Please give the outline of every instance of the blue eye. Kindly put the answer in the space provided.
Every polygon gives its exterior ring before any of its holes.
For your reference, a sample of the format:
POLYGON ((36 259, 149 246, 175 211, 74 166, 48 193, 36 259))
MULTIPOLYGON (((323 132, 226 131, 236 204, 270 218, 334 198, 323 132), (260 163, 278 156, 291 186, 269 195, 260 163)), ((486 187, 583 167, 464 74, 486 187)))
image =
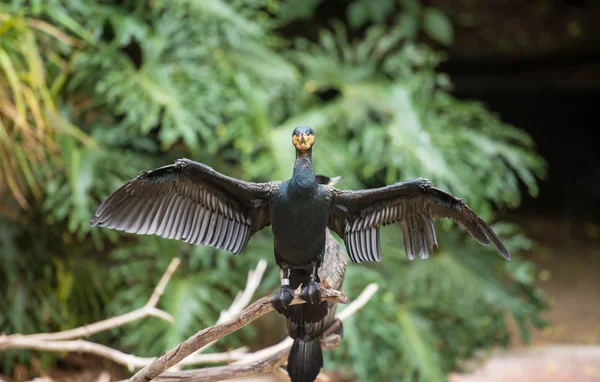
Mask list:
POLYGON ((311 136, 311 132, 307 132, 306 134, 307 136, 311 136))

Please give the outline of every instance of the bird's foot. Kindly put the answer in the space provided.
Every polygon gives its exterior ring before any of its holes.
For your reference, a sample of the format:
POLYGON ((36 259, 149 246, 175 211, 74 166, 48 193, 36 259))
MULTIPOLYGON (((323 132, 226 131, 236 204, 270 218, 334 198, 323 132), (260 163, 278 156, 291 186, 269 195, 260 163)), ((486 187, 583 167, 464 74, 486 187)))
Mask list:
POLYGON ((300 298, 308 303, 315 304, 320 303, 321 299, 321 294, 319 285, 316 281, 315 276, 311 275, 309 282, 302 286, 301 292, 300 294, 300 298))
POLYGON ((284 312, 289 306, 294 298, 294 290, 288 285, 282 285, 280 289, 276 292, 274 294, 272 298, 272 306, 279 314, 283 314, 284 312))

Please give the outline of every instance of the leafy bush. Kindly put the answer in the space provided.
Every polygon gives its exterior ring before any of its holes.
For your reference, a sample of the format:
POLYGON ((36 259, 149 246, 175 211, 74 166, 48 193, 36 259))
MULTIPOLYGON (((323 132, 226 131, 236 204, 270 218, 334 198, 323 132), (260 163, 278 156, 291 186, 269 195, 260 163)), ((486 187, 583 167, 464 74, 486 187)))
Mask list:
MULTIPOLYGON (((452 41, 451 23, 441 10, 422 7, 418 1, 350 1, 337 12, 338 19, 319 29, 317 39, 311 30, 292 27, 316 13, 321 1, 195 0, 136 2, 65 0, 15 2, 0 5, 0 174, 0 283, 0 333, 29 333, 64 329, 142 306, 172 256, 181 256, 184 263, 169 285, 162 306, 177 319, 173 326, 152 319, 123 331, 106 333, 97 340, 140 355, 157 355, 202 327, 211 324, 244 284, 247 271, 261 256, 271 261, 271 271, 260 293, 268 293, 276 281, 270 232, 262 232, 251 241, 245 255, 234 257, 218 251, 153 237, 139 237, 89 227, 89 217, 100 201, 142 169, 151 169, 186 155, 228 174, 250 180, 284 179, 291 174, 293 150, 289 144, 290 129, 302 123, 314 127, 320 137, 315 147, 315 166, 319 173, 343 176, 342 188, 372 187, 421 176, 465 198, 487 220, 495 209, 518 206, 520 183, 536 194, 536 178, 544 174, 544 164, 526 133, 506 124, 479 103, 461 101, 450 95, 450 79, 435 69, 444 56, 418 41, 423 34, 445 45, 452 41)), ((517 257, 510 262, 458 234, 457 228, 443 222, 438 228, 442 250, 427 261, 405 261, 398 228, 383 229, 383 263, 349 266, 345 286, 351 298, 372 280, 380 283, 382 292, 348 323, 342 348, 328 355, 327 367, 343 369, 363 380, 406 379, 439 380, 477 349, 508 344, 507 317, 512 316, 526 339, 529 326, 541 324, 538 314, 546 299, 532 286, 537 269, 517 257)), ((532 244, 509 225, 496 224, 513 253, 532 244)), ((16 363, 29 363, 30 352, 9 352, 3 357, 5 373, 16 363)), ((250 328, 223 343, 252 342, 256 334, 250 328)))

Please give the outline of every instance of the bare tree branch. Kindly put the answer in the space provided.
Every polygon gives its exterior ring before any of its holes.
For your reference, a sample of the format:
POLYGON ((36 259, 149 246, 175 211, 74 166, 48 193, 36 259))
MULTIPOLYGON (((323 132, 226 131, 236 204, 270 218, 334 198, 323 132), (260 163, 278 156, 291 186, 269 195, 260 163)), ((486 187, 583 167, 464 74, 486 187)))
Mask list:
MULTIPOLYGON (((153 379, 165 371, 178 363, 186 357, 207 344, 215 340, 225 336, 239 329, 265 314, 273 310, 271 303, 272 297, 268 296, 260 299, 249 306, 232 319, 215 326, 201 330, 173 349, 169 351, 145 367, 129 379, 130 382, 145 382, 153 379)), ((325 289, 321 289, 321 300, 334 301, 339 303, 346 304, 348 300, 346 296, 341 292, 335 290, 325 289)), ((300 304, 305 302, 299 298, 300 291, 297 290, 294 299, 291 304, 300 304)))
POLYGON ((245 289, 237 295, 228 310, 221 312, 217 324, 230 320, 242 311, 245 307, 249 305, 257 288, 258 288, 261 282, 267 266, 267 260, 261 259, 254 270, 249 271, 245 289))
MULTIPOLYGON (((166 372, 154 378, 154 381, 161 382, 211 382, 251 376, 276 371, 286 362, 293 342, 292 338, 288 337, 279 343, 253 353, 245 355, 239 360, 228 366, 213 367, 196 370, 177 372, 166 372)), ((361 293, 343 312, 338 315, 338 319, 345 320, 354 314, 366 304, 378 289, 378 284, 372 283, 367 286, 361 293)), ((328 335, 328 333, 333 333, 339 329, 341 325, 334 321, 331 327, 325 333, 322 342, 323 349, 328 350, 333 349, 339 346, 340 340, 339 335, 328 335)))
MULTIPOLYGON (((150 316, 157 317, 169 322, 173 323, 173 317, 166 312, 156 308, 158 301, 162 295, 168 282, 180 263, 180 258, 174 258, 171 262, 157 285, 148 301, 143 307, 127 313, 88 325, 86 325, 76 328, 59 332, 26 335, 27 338, 41 340, 69 340, 83 337, 87 337, 93 334, 122 326, 131 322, 150 316)), ((0 337, 0 349, 2 346, 2 337, 0 337)))
POLYGON ((179 382, 183 381, 190 382, 203 382, 224 380, 236 378, 246 377, 269 372, 285 363, 290 349, 284 349, 270 357, 241 365, 232 365, 219 367, 215 367, 198 370, 174 372, 174 373, 167 372, 156 378, 155 381, 166 382, 179 382))
POLYGON ((375 283, 371 283, 365 288, 357 298, 353 300, 351 304, 350 304, 337 315, 337 318, 343 321, 349 317, 354 314, 364 306, 372 297, 378 290, 379 286, 375 283))
MULTIPOLYGON (((356 299, 351 302, 337 317, 339 320, 344 321, 354 314, 364 306, 376 292, 379 286, 375 283, 371 283, 365 288, 356 299)), ((248 353, 239 360, 234 362, 233 364, 242 364, 254 361, 271 356, 281 350, 290 348, 293 343, 293 338, 287 337, 279 343, 252 353, 248 353)), ((325 339, 329 336, 330 330, 328 329, 324 334, 325 339)), ((336 323, 334 323, 331 328, 335 329, 336 323)))
POLYGON ((163 294, 165 289, 173 274, 176 270, 180 264, 180 258, 174 258, 169 265, 167 269, 159 281, 154 290, 150 298, 145 306, 148 307, 148 306, 155 307, 158 301, 163 294))
MULTIPOLYGON (((266 357, 258 358, 246 363, 218 367, 214 367, 180 372, 166 372, 155 378, 154 381, 161 382, 212 382, 252 376, 269 372, 276 370, 286 362, 288 357, 291 345, 266 357)), ((322 340, 322 346, 324 350, 331 350, 337 348, 340 343, 340 335, 334 335, 322 340)))
MULTIPOLYGON (((267 266, 267 260, 261 259, 254 270, 249 271, 245 289, 237 295, 234 300, 229 309, 221 312, 216 324, 217 325, 232 319, 244 309, 250 303, 255 292, 261 282, 267 266)), ((215 340, 202 347, 195 353, 201 353, 214 344, 217 341, 215 340)))
MULTIPOLYGON (((260 284, 267 266, 267 260, 261 259, 258 263, 255 269, 249 271, 246 283, 245 289, 237 294, 233 302, 227 310, 221 311, 219 318, 215 325, 222 323, 231 319, 242 311, 250 302, 256 290, 260 284)), ((186 360, 198 358, 202 359, 202 357, 198 357, 198 355, 217 342, 218 339, 204 346, 170 369, 172 371, 180 370, 180 367, 186 365, 186 360)))
MULTIPOLYGON (((66 352, 74 352, 94 354, 125 366, 130 370, 147 365, 156 359, 155 357, 140 357, 122 352, 103 345, 83 340, 71 340, 87 336, 121 326, 148 316, 155 316, 173 323, 172 317, 167 313, 155 307, 156 306, 170 279, 180 263, 179 258, 174 258, 169 265, 155 288, 148 301, 143 307, 128 313, 114 317, 88 325, 55 333, 46 333, 26 335, 17 334, 11 335, 0 335, 0 350, 15 348, 43 351, 66 352)), ((247 348, 243 347, 223 353, 200 354, 189 357, 179 364, 182 366, 214 363, 229 362, 237 360, 247 353, 247 348)))
MULTIPOLYGON (((12 335, 0 340, 0 350, 12 348, 57 352, 72 352, 93 354, 104 358, 125 366, 130 370, 148 365, 157 358, 155 357, 141 357, 125 353, 107 346, 88 341, 82 340, 52 341, 35 339, 28 336, 12 335)), ((248 349, 245 347, 222 353, 200 354, 189 357, 184 360, 180 363, 181 366, 190 365, 196 365, 214 363, 229 362, 241 359, 243 355, 247 353, 248 349)))
MULTIPOLYGON (((128 313, 88 325, 60 332, 25 335, 16 334, 7 336, 0 334, 0 350, 14 348, 44 351, 89 353, 102 357, 125 366, 130 370, 148 365, 157 357, 141 357, 125 353, 107 346, 84 340, 69 340, 76 338, 83 337, 121 326, 139 319, 149 316, 156 316, 172 322, 172 318, 168 313, 155 308, 170 279, 180 263, 179 258, 174 258, 159 281, 147 303, 143 307, 128 313)), ((221 353, 201 354, 192 355, 178 364, 181 366, 228 362, 240 359, 249 350, 245 347, 221 353)), ((248 284, 249 292, 240 294, 235 300, 242 304, 251 297, 262 277, 266 265, 264 261, 257 266, 257 271, 251 272, 248 284)))

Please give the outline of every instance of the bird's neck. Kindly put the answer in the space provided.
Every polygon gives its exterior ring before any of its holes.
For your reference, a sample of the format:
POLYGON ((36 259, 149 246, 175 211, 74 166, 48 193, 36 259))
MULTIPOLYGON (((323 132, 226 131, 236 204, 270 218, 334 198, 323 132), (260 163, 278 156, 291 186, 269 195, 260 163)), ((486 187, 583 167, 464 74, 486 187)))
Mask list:
POLYGON ((314 169, 312 165, 312 150, 310 149, 308 150, 296 150, 296 160, 295 162, 292 180, 291 180, 294 185, 296 189, 301 190, 313 189, 316 185, 316 179, 314 169))

